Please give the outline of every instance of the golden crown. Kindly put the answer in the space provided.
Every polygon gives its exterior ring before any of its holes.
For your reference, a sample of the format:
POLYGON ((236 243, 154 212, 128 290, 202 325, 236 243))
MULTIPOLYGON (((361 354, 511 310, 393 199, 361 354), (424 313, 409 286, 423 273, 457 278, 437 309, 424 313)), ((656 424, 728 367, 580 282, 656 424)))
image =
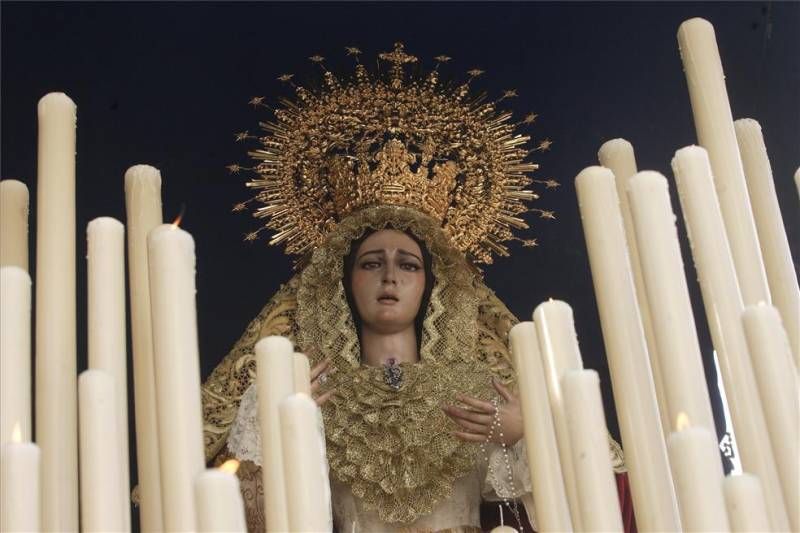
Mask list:
MULTIPOLYGON (((531 124, 537 116, 533 113, 514 124, 511 111, 497 112, 496 103, 516 95, 516 91, 507 91, 496 102, 486 102, 484 96, 469 97, 469 84, 483 72, 473 68, 466 83, 453 87, 441 87, 437 67, 451 58, 438 55, 436 67, 424 77, 407 77, 403 67, 419 60, 405 52, 402 43, 396 43, 393 51, 379 54, 379 59, 391 64, 388 74, 370 76, 358 59, 360 50, 350 47, 346 51, 357 60, 354 78, 342 81, 324 67, 324 59, 318 55, 309 58, 323 68, 324 86, 314 91, 294 84, 290 73, 277 78, 293 86, 297 100, 282 99, 277 109, 267 105, 262 97, 253 98, 250 103, 273 110, 275 120, 260 123, 266 135, 258 137, 245 132, 237 134, 237 140, 258 139, 261 147, 249 154, 256 160, 255 177, 246 184, 258 192, 252 199, 233 207, 238 212, 251 202, 259 204, 253 216, 268 219, 263 227, 245 237, 253 241, 264 228, 275 232, 269 244, 285 243, 287 254, 306 254, 322 242, 330 230, 347 215, 370 205, 391 204, 412 207, 439 221, 453 245, 477 263, 492 263, 492 254, 509 255, 504 242, 515 239, 532 246, 536 241, 517 239, 511 231, 529 227, 519 215, 527 211, 538 211, 543 218, 554 218, 552 211, 526 208, 526 202, 539 197, 525 187, 536 181, 552 188, 559 184, 552 180, 533 180, 527 175, 539 166, 524 159, 531 153, 525 146, 531 137, 514 133, 519 124, 531 124)), ((532 151, 549 149, 550 141, 545 139, 532 151)), ((228 169, 237 174, 246 167, 231 165, 228 169)))

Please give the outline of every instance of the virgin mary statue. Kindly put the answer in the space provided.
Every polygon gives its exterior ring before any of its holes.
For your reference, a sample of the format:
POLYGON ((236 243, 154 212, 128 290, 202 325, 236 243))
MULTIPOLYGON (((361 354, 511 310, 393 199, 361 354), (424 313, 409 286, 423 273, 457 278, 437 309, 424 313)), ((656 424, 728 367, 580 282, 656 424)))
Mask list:
MULTIPOLYGON (((265 226, 247 237, 254 240, 262 229, 273 232, 271 244, 284 243, 287 253, 297 256, 297 272, 269 301, 203 386, 206 456, 211 463, 237 457, 249 530, 265 530, 260 442, 256 404, 254 344, 264 336, 287 336, 312 361, 312 392, 321 409, 331 482, 332 528, 341 531, 481 531, 480 501, 502 501, 525 527, 535 527, 519 402, 508 347, 508 330, 518 321, 483 282, 477 265, 507 254, 512 231, 528 228, 521 216, 538 196, 528 188, 536 165, 527 161, 529 137, 516 133, 519 125, 492 103, 470 96, 469 83, 480 71, 473 71, 464 84, 441 86, 437 67, 449 59, 439 55, 436 68, 425 76, 406 73, 419 62, 398 43, 393 51, 378 55, 383 72, 372 74, 357 60, 354 76, 342 80, 326 69, 320 56, 310 58, 323 68, 324 84, 314 91, 293 84, 290 74, 280 77, 295 89, 296 99, 283 101, 251 154, 257 161, 249 186, 256 192, 253 199, 235 208, 242 211, 251 202, 265 226)), ((621 449, 609 439, 615 471, 624 471, 621 449)), ((350 47, 347 51, 358 59, 359 50, 350 47)))

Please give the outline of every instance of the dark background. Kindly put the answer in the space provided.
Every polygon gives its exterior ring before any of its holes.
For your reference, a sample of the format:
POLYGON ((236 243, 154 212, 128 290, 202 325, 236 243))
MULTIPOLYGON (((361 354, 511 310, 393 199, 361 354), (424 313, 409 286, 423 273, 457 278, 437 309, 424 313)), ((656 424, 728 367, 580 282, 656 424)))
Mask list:
MULTIPOLYGON (((513 255, 486 269, 486 281, 517 316, 527 320, 535 305, 548 298, 564 299, 573 306, 585 364, 600 371, 611 431, 617 433, 602 340, 573 183, 579 170, 596 163, 598 146, 610 139, 623 136, 634 144, 639 168, 657 170, 667 175, 674 193, 670 161, 676 149, 696 142, 688 94, 675 36, 680 22, 697 15, 710 20, 716 29, 734 118, 750 117, 761 121, 794 258, 800 257, 798 199, 792 176, 800 161, 800 63, 797 40, 800 29, 800 3, 455 3, 5 3, 0 4, 2 19, 2 178, 20 179, 31 188, 31 268, 35 268, 36 150, 36 103, 48 91, 65 91, 78 105, 77 175, 79 372, 86 367, 84 227, 95 216, 113 216, 125 222, 123 174, 130 165, 146 163, 162 170, 165 219, 171 221, 185 204, 182 226, 195 236, 198 258, 198 316, 203 378, 222 359, 249 321, 291 273, 290 259, 264 241, 245 243, 242 235, 257 228, 258 221, 230 211, 232 205, 249 198, 242 176, 228 175, 226 164, 247 162, 247 145, 234 143, 234 132, 255 131, 268 112, 246 105, 252 96, 265 96, 268 102, 292 92, 275 77, 294 72, 296 81, 318 84, 320 70, 306 59, 315 54, 326 56, 326 67, 343 74, 353 69, 343 47, 358 46, 364 53, 361 60, 370 68, 376 55, 400 41, 430 69, 435 55, 448 54, 454 60, 439 68, 443 79, 464 80, 468 69, 479 67, 487 72, 472 85, 496 99, 504 89, 517 88, 520 97, 504 102, 520 118, 531 110, 541 115, 530 130, 535 142, 553 139, 552 151, 534 154, 540 179, 555 178, 563 187, 544 193, 536 206, 557 211, 556 222, 529 216, 539 248, 514 248, 513 255)), ((681 230, 686 264, 703 351, 713 378, 712 349, 682 226, 681 230)), ((132 483, 136 480, 131 402, 132 483)), ((715 385, 710 388, 721 420, 715 385)))

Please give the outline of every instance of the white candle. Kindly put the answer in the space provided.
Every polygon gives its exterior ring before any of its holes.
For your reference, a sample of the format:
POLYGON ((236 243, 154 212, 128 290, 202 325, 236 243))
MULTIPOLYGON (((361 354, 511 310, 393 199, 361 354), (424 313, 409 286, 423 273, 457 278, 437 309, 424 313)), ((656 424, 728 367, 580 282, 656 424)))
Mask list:
POLYGON ((763 490, 758 477, 746 473, 741 475, 727 476, 722 483, 726 506, 732 533, 747 533, 772 531, 765 503, 763 490))
POLYGON ((572 444, 571 453, 576 475, 579 500, 579 511, 584 531, 596 531, 600 532, 623 531, 623 527, 615 479, 608 448, 607 432, 598 376, 594 370, 569 370, 564 373, 561 384, 563 389, 565 410, 570 440, 572 444))
POLYGON ((627 251, 613 175, 610 170, 600 167, 590 167, 580 172, 575 181, 579 204, 612 383, 618 418, 628 467, 637 525, 641 530, 670 531, 680 529, 678 511, 667 460, 667 456, 645 341, 638 313, 632 277, 627 260, 627 251))
POLYGON ((20 181, 8 179, 9 180, 0 180, 0 266, 17 266, 27 271, 29 266, 28 227, 29 201, 29 192, 27 186, 20 181))
POLYGON ((768 305, 748 306, 743 313, 743 323, 760 396, 781 484, 788 517, 793 530, 800 531, 800 418, 798 378, 792 359, 787 336, 782 327, 780 315, 774 307, 768 305))
POLYGON ((579 506, 576 479, 572 459, 561 387, 561 382, 564 372, 583 368, 574 325, 572 309, 566 302, 555 300, 549 300, 536 307, 533 314, 541 355, 558 448, 559 455, 573 526, 576 531, 583 531, 579 506))
POLYGON ((738 446, 744 469, 759 476, 763 483, 773 528, 788 529, 789 525, 785 510, 768 432, 741 322, 743 305, 715 191, 706 152, 703 148, 691 146, 677 151, 672 163, 694 261, 700 284, 706 315, 714 346, 718 355, 738 446))
POLYGON ((293 358, 293 378, 294 392, 301 392, 310 396, 310 363, 308 358, 305 354, 299 353, 294 353, 293 358))
POLYGON ((120 480, 122 464, 120 465, 118 415, 116 385, 114 376, 103 370, 85 370, 79 378, 80 438, 80 465, 81 531, 94 532, 124 531, 125 526, 124 509, 127 505, 127 494, 122 494, 120 480))
POLYGON ((40 451, 38 446, 30 442, 21 442, 17 440, 0 444, 0 531, 7 532, 32 532, 41 531, 40 478, 40 451))
POLYGON ((794 174, 794 179, 798 192, 798 196, 800 196, 800 167, 798 167, 794 174))
POLYGON ((39 100, 38 107, 37 193, 37 244, 35 292, 36 399, 35 403, 36 439, 41 451, 42 495, 42 528, 47 531, 78 531, 78 455, 76 325, 75 157, 76 147, 76 106, 68 96, 62 93, 50 93, 39 100))
POLYGON ((627 192, 629 180, 638 172, 632 145, 627 140, 619 138, 608 141, 601 146, 598 152, 598 158, 601 165, 611 170, 614 174, 625 236, 640 315, 648 352, 663 434, 667 435, 671 429, 668 401, 659 364, 659 354, 652 321, 650 305, 644 283, 641 264, 627 192))
POLYGON ((672 432, 668 438, 668 449, 671 467, 678 497, 682 525, 685 531, 723 532, 730 530, 722 489, 723 472, 716 436, 706 427, 682 427, 688 417, 683 416, 678 422, 678 431, 672 432))
POLYGON ((140 495, 140 521, 143 531, 163 531, 162 518, 160 474, 158 442, 158 423, 157 419, 149 281, 147 258, 147 233, 162 223, 161 188, 161 176, 157 169, 144 165, 137 165, 128 169, 125 174, 125 184, 131 325, 132 357, 136 434, 137 466, 140 495))
POLYGON ((31 441, 31 418, 32 412, 31 393, 31 280, 27 272, 20 267, 14 266, 5 266, 0 269, 0 443, 10 442, 15 426, 20 432, 20 441, 31 441))
POLYGON ((289 525, 287 512, 286 489, 284 478, 284 455, 282 449, 278 404, 293 393, 294 353, 292 344, 288 339, 277 336, 270 336, 260 340, 255 346, 257 365, 258 413, 261 436, 262 470, 264 493, 264 503, 266 526, 268 532, 289 531, 289 525))
POLYGON ((114 218, 103 217, 92 220, 87 227, 88 327, 88 368, 106 371, 114 380, 117 434, 119 461, 119 494, 123 504, 124 531, 130 531, 129 479, 128 450, 127 341, 126 334, 124 226, 114 218))
MULTIPOLYGON (((532 489, 537 525, 544 531, 572 531, 573 527, 562 474, 549 400, 535 326, 533 322, 521 322, 511 329, 509 335, 510 347, 517 376, 523 417, 524 435, 532 483, 532 489)), ((602 448, 607 452, 607 442, 602 448)))
POLYGON ((678 33, 679 48, 686 76, 699 144, 707 150, 715 179, 715 185, 742 296, 745 304, 754 304, 760 301, 770 302, 770 294, 736 138, 721 61, 713 27, 707 20, 694 18, 681 23, 678 33))
POLYGON ((770 163, 760 125, 757 121, 750 119, 739 119, 734 125, 745 173, 749 193, 773 303, 779 310, 789 338, 796 366, 800 369, 800 289, 777 197, 770 163))
POLYGON ((687 415, 692 424, 714 432, 715 427, 688 289, 685 277, 679 242, 666 179, 657 172, 645 171, 637 174, 629 181, 628 190, 644 279, 649 301, 659 303, 651 308, 659 357, 657 362, 660 368, 667 400, 668 414, 674 424, 681 412, 687 415))
POLYGON ((307 394, 298 393, 290 395, 279 403, 279 415, 282 446, 284 457, 284 473, 289 530, 293 532, 312 532, 331 531, 333 527, 329 483, 325 448, 318 431, 318 406, 307 394))
POLYGON ((235 474, 215 469, 208 469, 198 474, 195 483, 195 492, 197 515, 197 531, 203 533, 245 533, 247 529, 244 507, 239 481, 235 474))
POLYGON ((171 224, 164 224, 152 230, 148 237, 148 256, 157 403, 163 519, 164 529, 170 531, 190 531, 196 528, 193 486, 196 475, 205 469, 198 343, 197 337, 194 241, 189 233, 171 224))

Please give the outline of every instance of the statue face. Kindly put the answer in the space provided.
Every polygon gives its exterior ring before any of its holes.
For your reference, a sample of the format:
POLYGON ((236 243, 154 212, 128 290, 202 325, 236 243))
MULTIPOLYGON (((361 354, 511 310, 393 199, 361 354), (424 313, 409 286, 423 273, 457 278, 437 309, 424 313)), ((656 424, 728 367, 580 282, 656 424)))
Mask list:
POLYGON ((400 231, 385 228, 372 234, 362 242, 357 251, 351 277, 353 298, 364 327, 380 333, 394 333, 413 326, 420 306, 425 287, 425 271, 422 253, 418 244, 406 234, 400 231))

